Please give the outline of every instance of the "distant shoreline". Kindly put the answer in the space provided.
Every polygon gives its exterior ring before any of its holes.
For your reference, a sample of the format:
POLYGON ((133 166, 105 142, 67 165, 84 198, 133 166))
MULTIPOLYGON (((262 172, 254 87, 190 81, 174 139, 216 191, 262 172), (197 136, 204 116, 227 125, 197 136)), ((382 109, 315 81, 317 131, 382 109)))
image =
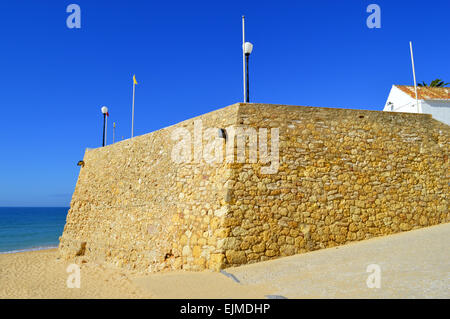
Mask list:
POLYGON ((11 208, 15 209, 24 208, 41 208, 39 209, 48 208, 63 208, 68 210, 71 208, 68 206, 0 206, 0 210, 2 208, 12 209, 11 208))
POLYGON ((34 251, 48 250, 57 249, 58 247, 58 245, 53 245, 49 246, 37 247, 30 248, 20 249, 8 251, 0 252, 0 254, 12 254, 29 252, 34 251))

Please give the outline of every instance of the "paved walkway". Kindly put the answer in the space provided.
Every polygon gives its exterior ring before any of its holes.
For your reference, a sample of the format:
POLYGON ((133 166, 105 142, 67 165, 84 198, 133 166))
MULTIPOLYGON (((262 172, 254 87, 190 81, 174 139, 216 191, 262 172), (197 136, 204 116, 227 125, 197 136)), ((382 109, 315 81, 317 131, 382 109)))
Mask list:
POLYGON ((450 223, 439 225, 379 238, 354 243, 347 245, 279 259, 226 270, 237 278, 243 286, 264 285, 270 289, 272 295, 279 295, 289 298, 450 298, 450 223), (366 281, 373 272, 366 272, 367 265, 375 264, 379 266, 381 277, 380 288, 368 288, 366 281))

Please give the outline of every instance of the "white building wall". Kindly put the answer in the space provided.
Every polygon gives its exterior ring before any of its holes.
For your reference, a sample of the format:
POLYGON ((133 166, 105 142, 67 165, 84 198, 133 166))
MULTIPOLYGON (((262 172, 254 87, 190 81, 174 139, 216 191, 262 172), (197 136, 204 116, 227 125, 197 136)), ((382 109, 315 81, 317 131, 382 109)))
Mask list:
MULTIPOLYGON (((397 112, 417 113, 416 101, 407 94, 402 91, 393 85, 392 87, 385 105, 383 111, 397 112), (388 105, 390 101, 393 105, 388 105)), ((419 99, 419 110, 421 102, 419 99)))
POLYGON ((450 126, 450 100, 435 101, 431 100, 419 100, 419 112, 417 110, 416 104, 416 100, 396 87, 397 86, 392 86, 392 87, 385 105, 383 111, 395 112, 420 113, 431 114, 433 118, 442 122, 450 126), (393 104, 389 104, 390 101, 393 104))
POLYGON ((448 125, 450 125, 450 101, 446 100, 442 101, 438 101, 427 100, 423 101, 422 100, 422 105, 423 113, 430 114, 431 114, 433 118, 442 122, 448 125))

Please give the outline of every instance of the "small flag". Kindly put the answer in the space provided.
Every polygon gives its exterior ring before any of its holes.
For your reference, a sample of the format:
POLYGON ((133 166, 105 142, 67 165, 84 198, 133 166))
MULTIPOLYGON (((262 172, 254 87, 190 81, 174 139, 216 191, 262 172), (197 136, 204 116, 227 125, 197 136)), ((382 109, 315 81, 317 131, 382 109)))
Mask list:
POLYGON ((133 75, 133 81, 136 86, 138 83, 136 79, 135 75, 133 75))
POLYGON ((107 111, 106 116, 109 117, 109 112, 108 113, 107 111))

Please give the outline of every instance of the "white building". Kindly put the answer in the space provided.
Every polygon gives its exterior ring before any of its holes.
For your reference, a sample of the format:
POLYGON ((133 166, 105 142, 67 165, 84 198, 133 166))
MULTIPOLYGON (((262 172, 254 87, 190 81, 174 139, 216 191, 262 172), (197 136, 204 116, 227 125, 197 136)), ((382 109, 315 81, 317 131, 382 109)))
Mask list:
POLYGON ((431 114, 433 118, 442 122, 450 126, 450 88, 421 87, 417 87, 418 103, 418 107, 416 102, 414 86, 393 85, 390 92, 383 111, 396 112, 421 113, 431 114))

